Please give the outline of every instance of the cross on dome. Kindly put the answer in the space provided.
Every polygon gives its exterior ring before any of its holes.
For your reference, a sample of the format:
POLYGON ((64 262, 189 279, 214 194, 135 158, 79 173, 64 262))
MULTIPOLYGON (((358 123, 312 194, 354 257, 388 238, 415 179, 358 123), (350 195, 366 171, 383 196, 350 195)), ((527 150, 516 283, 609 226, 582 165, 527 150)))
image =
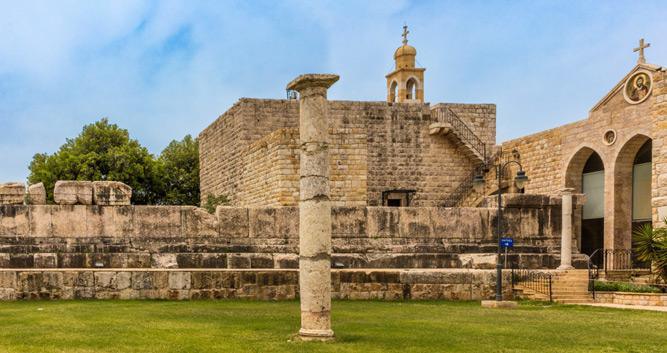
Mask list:
POLYGON ((404 25, 403 28, 403 35, 402 33, 403 41, 403 45, 407 45, 408 41, 407 36, 410 32, 409 33, 407 25, 404 25))

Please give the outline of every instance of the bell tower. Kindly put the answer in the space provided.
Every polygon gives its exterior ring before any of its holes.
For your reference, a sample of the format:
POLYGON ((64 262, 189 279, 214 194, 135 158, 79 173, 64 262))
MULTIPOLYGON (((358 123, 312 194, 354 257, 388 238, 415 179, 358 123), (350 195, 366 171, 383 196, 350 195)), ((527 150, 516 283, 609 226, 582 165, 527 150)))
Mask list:
POLYGON ((407 25, 403 27, 403 45, 394 52, 395 68, 392 72, 386 75, 387 83, 387 101, 391 103, 395 102, 402 103, 423 103, 424 99, 423 86, 424 80, 423 80, 425 68, 418 68, 415 66, 416 56, 416 49, 408 44, 407 36, 409 33, 407 25))

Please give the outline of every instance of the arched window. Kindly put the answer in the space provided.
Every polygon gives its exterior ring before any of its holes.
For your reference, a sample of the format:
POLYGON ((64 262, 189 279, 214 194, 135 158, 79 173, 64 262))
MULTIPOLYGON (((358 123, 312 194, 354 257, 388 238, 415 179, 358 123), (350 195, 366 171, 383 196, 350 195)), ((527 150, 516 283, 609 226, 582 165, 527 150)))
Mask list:
POLYGON ((397 102, 398 95, 397 93, 398 85, 396 81, 392 81, 391 85, 390 86, 390 97, 389 101, 392 102, 397 102))
POLYGON ((590 255, 597 249, 604 247, 604 165, 600 156, 594 151, 586 161, 582 173, 582 191, 586 196, 587 201, 583 207, 581 243, 581 249, 583 253, 590 255))
POLYGON ((407 81, 406 86, 406 98, 407 100, 411 100, 416 99, 417 82, 415 78, 411 78, 407 81))

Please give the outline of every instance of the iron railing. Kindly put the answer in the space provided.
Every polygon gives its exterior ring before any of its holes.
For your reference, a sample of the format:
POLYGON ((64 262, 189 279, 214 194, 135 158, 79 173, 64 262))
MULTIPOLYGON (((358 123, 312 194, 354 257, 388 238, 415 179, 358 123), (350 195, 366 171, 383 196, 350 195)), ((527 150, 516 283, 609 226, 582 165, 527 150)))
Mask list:
POLYGON ((444 199, 442 206, 445 207, 455 207, 460 206, 460 204, 470 193, 473 187, 474 178, 478 175, 485 176, 489 170, 489 166, 496 165, 503 155, 501 147, 496 152, 489 157, 486 162, 475 167, 471 173, 448 195, 444 199))
POLYGON ((461 141, 468 144, 473 149, 482 157, 482 160, 486 160, 486 144, 462 121, 450 108, 444 107, 434 108, 432 112, 435 113, 436 122, 448 123, 455 132, 461 141))
POLYGON ((539 293, 543 294, 548 297, 550 302, 553 301, 552 290, 552 278, 551 274, 533 270, 516 268, 512 266, 511 273, 512 289, 514 290, 515 286, 519 284, 524 288, 527 288, 539 293))
POLYGON ((601 269, 606 276, 611 271, 623 271, 639 269, 646 269, 650 270, 650 264, 637 260, 631 249, 604 249, 600 248, 595 250, 594 250, 588 258, 589 291, 591 291, 594 299, 595 299, 595 281, 599 278, 601 269))

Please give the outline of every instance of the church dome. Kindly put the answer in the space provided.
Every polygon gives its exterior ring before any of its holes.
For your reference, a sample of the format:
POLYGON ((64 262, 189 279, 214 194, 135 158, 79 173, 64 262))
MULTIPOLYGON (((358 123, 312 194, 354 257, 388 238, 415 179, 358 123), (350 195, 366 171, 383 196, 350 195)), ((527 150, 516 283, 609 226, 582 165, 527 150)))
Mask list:
POLYGON ((401 56, 409 55, 412 56, 416 56, 417 52, 415 48, 409 45, 405 44, 404 44, 396 50, 394 55, 394 59, 396 59, 401 56))

